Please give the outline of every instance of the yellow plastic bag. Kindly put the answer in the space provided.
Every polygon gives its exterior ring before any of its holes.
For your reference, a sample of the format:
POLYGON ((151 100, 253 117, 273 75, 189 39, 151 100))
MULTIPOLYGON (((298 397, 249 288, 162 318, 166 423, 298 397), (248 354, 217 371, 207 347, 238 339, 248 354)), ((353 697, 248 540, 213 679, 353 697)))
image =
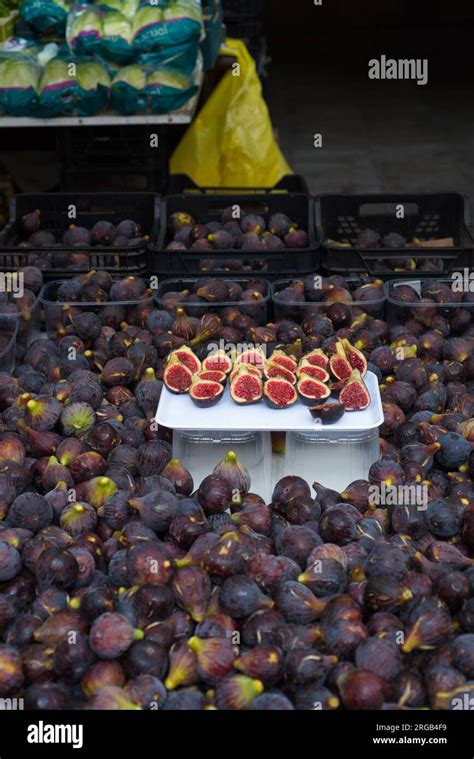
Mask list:
POLYGON ((220 53, 234 56, 240 65, 240 75, 236 77, 231 69, 226 73, 184 136, 171 158, 170 167, 171 174, 187 174, 198 186, 205 187, 272 187, 285 175, 292 173, 274 138, 269 112, 262 95, 261 85, 254 62, 243 41, 228 39, 220 53))

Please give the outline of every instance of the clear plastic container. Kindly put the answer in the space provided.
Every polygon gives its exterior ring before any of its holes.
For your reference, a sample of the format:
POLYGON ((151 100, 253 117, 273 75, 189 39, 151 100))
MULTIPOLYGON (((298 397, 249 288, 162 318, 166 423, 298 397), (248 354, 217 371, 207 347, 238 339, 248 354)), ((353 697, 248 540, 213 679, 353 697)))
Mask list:
POLYGON ((15 350, 19 326, 19 320, 10 316, 0 315, 0 371, 8 373, 12 372, 15 367, 15 350))
POLYGON ((217 432, 209 431, 201 433, 194 431, 173 431, 173 457, 181 459, 193 476, 196 489, 204 478, 211 474, 216 464, 223 459, 229 451, 235 452, 240 462, 249 472, 251 479, 251 492, 257 493, 269 503, 271 499, 272 487, 271 469, 272 465, 271 436, 269 432, 217 432))
MULTIPOLYGON (((301 323, 313 315, 321 314, 326 315, 332 305, 337 305, 338 301, 310 301, 306 300, 290 302, 280 296, 280 292, 295 282, 302 281, 294 278, 275 281, 272 286, 272 299, 274 306, 276 320, 287 319, 301 323)), ((357 278, 346 278, 347 288, 351 294, 355 294, 359 287, 376 284, 378 292, 364 300, 360 299, 360 294, 351 302, 347 303, 354 318, 361 310, 376 319, 384 318, 385 296, 380 280, 357 278)), ((313 275, 316 291, 322 278, 318 273, 304 278, 307 282, 313 275)))
MULTIPOLYGON (((15 320, 18 324, 18 330, 16 342, 26 348, 41 335, 41 307, 39 294, 32 306, 24 313, 13 314, 8 312, 8 316, 15 320)), ((7 314, 2 314, 2 308, 0 305, 0 316, 7 316, 7 314)))
MULTIPOLYGON (((474 335, 474 281, 470 281, 465 271, 451 278, 436 279, 432 278, 428 279, 389 280, 385 284, 385 292, 387 300, 387 320, 391 327, 406 326, 412 319, 417 325, 421 325, 427 330, 440 328, 437 319, 443 319, 443 326, 450 330, 451 336, 468 336, 472 339, 474 335)), ((409 323, 406 331, 411 331, 409 323)))
MULTIPOLYGON (((203 312, 215 313, 219 316, 225 309, 235 308, 252 317, 259 326, 266 324, 268 320, 268 313, 271 296, 271 284, 266 280, 256 276, 251 279, 233 278, 229 277, 225 279, 217 278, 227 283, 236 283, 241 286, 243 290, 248 289, 249 284, 253 281, 261 283, 265 286, 265 294, 262 300, 255 303, 251 303, 244 301, 238 301, 199 303, 197 307, 195 303, 189 304, 187 309, 186 296, 183 296, 183 300, 177 301, 176 305, 181 306, 186 312, 190 316, 203 312)), ((186 278, 165 280, 159 284, 155 297, 158 308, 166 310, 166 302, 162 300, 164 295, 171 292, 181 293, 187 291, 191 294, 195 293, 203 281, 212 277, 212 272, 208 278, 186 278)))
POLYGON ((57 302, 57 292, 61 284, 70 280, 51 281, 42 288, 39 299, 44 310, 45 325, 48 337, 52 339, 64 336, 71 323, 72 314, 77 314, 81 312, 92 312, 100 316, 104 309, 111 306, 122 306, 126 311, 126 322, 132 309, 138 307, 154 306, 154 300, 153 295, 139 300, 121 301, 87 302, 57 302))
POLYGON ((341 432, 322 431, 317 433, 288 432, 286 436, 286 446, 283 476, 300 476, 310 484, 317 482, 340 493, 352 482, 358 479, 366 479, 370 468, 380 457, 379 432, 376 428, 370 430, 341 434, 341 432))

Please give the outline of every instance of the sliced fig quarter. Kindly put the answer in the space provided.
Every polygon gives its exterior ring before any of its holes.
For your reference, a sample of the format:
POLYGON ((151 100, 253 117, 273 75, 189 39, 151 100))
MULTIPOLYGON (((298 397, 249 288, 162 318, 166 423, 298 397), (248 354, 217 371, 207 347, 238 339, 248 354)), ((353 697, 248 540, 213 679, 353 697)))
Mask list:
POLYGON ((333 355, 330 360, 330 369, 335 378, 339 380, 347 380, 350 378, 352 371, 352 367, 345 353, 342 342, 338 342, 336 345, 336 354, 333 355))
POLYGON ((358 369, 354 369, 349 380, 346 385, 340 393, 339 398, 340 403, 345 407, 346 411, 361 411, 367 409, 371 402, 371 397, 358 369))
POLYGON ((163 376, 163 380, 165 385, 169 391, 175 394, 183 394, 187 393, 192 384, 193 376, 190 370, 185 365, 181 363, 177 357, 171 357, 171 358, 166 367, 163 376))

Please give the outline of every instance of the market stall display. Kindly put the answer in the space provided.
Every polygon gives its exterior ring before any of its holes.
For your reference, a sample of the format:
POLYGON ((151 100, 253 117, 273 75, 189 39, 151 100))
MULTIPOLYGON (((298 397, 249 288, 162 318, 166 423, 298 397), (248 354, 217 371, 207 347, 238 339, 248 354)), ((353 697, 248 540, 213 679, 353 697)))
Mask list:
MULTIPOLYGON (((317 700, 323 708, 445 708, 470 677, 471 510, 472 486, 471 418, 474 411, 470 298, 461 293, 451 303, 451 283, 436 280, 387 283, 388 322, 379 311, 361 311, 361 291, 355 290, 352 318, 387 324, 370 345, 360 345, 351 322, 343 327, 318 313, 329 331, 298 357, 277 331, 289 323, 250 319, 245 329, 275 330, 274 346, 263 365, 267 383, 282 374, 313 378, 312 370, 339 378, 339 403, 345 406, 345 388, 364 377, 371 408, 347 413, 327 426, 302 403, 282 412, 267 407, 236 415, 235 433, 272 428, 288 413, 287 466, 319 458, 321 478, 311 487, 298 471, 288 472, 262 497, 251 492, 251 476, 233 449, 211 464, 200 481, 192 481, 193 461, 177 460, 175 453, 189 445, 186 435, 221 429, 230 438, 232 401, 225 415, 163 390, 169 368, 180 365, 189 376, 211 373, 201 381, 231 387, 235 366, 224 351, 209 353, 209 344, 225 334, 222 318, 245 316, 247 298, 229 299, 229 281, 203 280, 190 289, 161 291, 154 297, 145 280, 130 276, 115 282, 107 272, 97 271, 45 286, 41 296, 48 336, 19 351, 17 369, 0 377, 2 521, 0 527, 3 643, 0 647, 0 673, 7 661, 9 676, 2 679, 2 693, 24 692, 27 708, 149 708, 154 692, 162 708, 203 708, 210 684, 213 688, 212 705, 219 709, 306 709, 317 700), (352 455, 374 453, 363 474, 336 487, 327 483, 329 448, 339 456, 348 444, 352 455), (413 504, 396 495, 385 504, 383 494, 413 488, 413 504), (70 647, 64 630, 76 629, 81 646, 70 647), (189 302, 199 315, 184 317, 183 298, 189 302), (239 631, 241 644, 229 644, 227 630, 239 631), (169 427, 184 431, 172 448, 169 427), (230 307, 217 300, 225 287, 230 307), (404 630, 403 646, 396 645, 395 633, 404 630)), ((256 351, 248 350, 246 372, 256 371, 256 351)), ((253 448, 269 458, 268 436, 253 448)), ((29 267, 28 281, 41 282, 41 271, 29 267)), ((335 282, 324 281, 326 295, 335 289, 335 282)))
MULTIPOLYGON (((62 180, 50 192, 22 192, 12 169, 0 215, 0 709, 15 705, 36 712, 75 711, 78 723, 91 711, 331 711, 338 727, 351 711, 416 712, 442 725, 445 713, 474 699, 474 249, 467 198, 455 192, 346 194, 353 178, 346 176, 340 194, 311 195, 305 175, 291 174, 261 91, 265 65, 264 2, 189 0, 21 0, 17 24, 0 47, 0 123, 7 138, 13 127, 45 127, 38 141, 57 146, 62 180), (221 47, 224 17, 237 35, 221 47), (187 130, 159 128, 166 124, 190 125, 187 130)), ((281 93, 281 104, 292 109, 300 83, 281 93)))

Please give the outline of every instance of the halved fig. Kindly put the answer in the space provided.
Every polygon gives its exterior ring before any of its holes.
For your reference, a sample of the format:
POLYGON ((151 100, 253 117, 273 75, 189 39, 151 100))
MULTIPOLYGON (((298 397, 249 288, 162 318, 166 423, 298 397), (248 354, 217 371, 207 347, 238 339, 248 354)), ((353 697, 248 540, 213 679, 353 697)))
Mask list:
POLYGON ((277 363, 270 361, 267 365, 264 372, 265 376, 269 379, 278 378, 284 379, 294 386, 296 383, 296 378, 293 372, 289 371, 288 369, 281 365, 277 363))
POLYGON ((164 371, 163 378, 164 383, 168 390, 175 394, 183 394, 187 393, 192 384, 193 376, 189 368, 183 364, 181 362, 176 356, 171 356, 169 361, 164 371))
POLYGON ((196 375, 200 380, 206 381, 217 382, 225 386, 227 381, 227 377, 225 373, 220 371, 214 370, 203 370, 196 375))
POLYGON ((266 361, 265 352, 260 348, 257 347, 248 349, 239 354, 235 360, 234 367, 245 365, 257 367, 263 371, 265 367, 266 361))
POLYGON ((337 423, 343 416, 345 412, 345 407, 339 403, 326 403, 328 404, 311 407, 309 410, 313 418, 318 421, 323 425, 329 425, 337 423))
POLYGON ((370 394, 358 369, 354 369, 348 382, 340 393, 339 398, 340 403, 344 405, 346 411, 361 411, 367 409, 371 402, 370 394))
MULTIPOLYGON (((252 374, 261 380, 262 380, 263 376, 262 370, 257 367, 250 365, 245 365, 251 375, 252 374)), ((240 373, 243 365, 236 365, 233 369, 230 375, 230 379, 231 383, 233 382, 240 373)))
POLYGON ((222 399, 224 392, 224 388, 222 384, 218 382, 205 380, 195 377, 189 390, 189 395, 197 407, 205 409, 213 407, 222 399))
POLYGON ((230 392, 233 400, 241 406, 250 405, 260 402, 263 395, 263 385, 261 377, 256 375, 250 368, 244 364, 231 384, 230 392))
POLYGON ((305 405, 314 406, 317 401, 326 399, 330 396, 331 392, 328 386, 318 380, 310 378, 303 378, 298 383, 297 388, 300 399, 305 405))
POLYGON ((321 367, 326 369, 329 363, 329 357, 320 349, 315 349, 304 356, 304 361, 312 365, 321 367))
POLYGON ((193 375, 198 373, 201 369, 201 362, 194 353, 188 346, 184 346, 177 349, 171 353, 169 357, 168 362, 170 362, 173 357, 177 358, 181 364, 188 368, 193 375))
POLYGON ((324 383, 328 382, 330 378, 329 374, 326 370, 319 366, 314 365, 307 363, 303 360, 296 371, 296 375, 298 378, 309 377, 316 379, 324 383))
POLYGON ((297 367, 297 361, 291 356, 287 355, 284 351, 280 350, 275 350, 271 355, 268 362, 277 364, 285 368, 290 372, 294 373, 297 367))
POLYGON ((345 354, 352 368, 360 371, 362 377, 364 377, 367 372, 367 361, 363 353, 358 349, 350 344, 349 339, 348 341, 345 337, 342 341, 344 349, 345 354))
POLYGON ((298 395, 294 386, 289 382, 283 379, 277 378, 275 379, 270 379, 265 383, 264 390, 264 397, 267 404, 270 408, 278 410, 288 408, 294 405, 298 399, 298 395))
POLYGON ((219 350, 206 357, 202 363, 202 369, 208 371, 219 371, 228 374, 232 371, 233 364, 232 360, 225 351, 219 350))
POLYGON ((330 368, 333 375, 339 380, 348 380, 352 372, 352 367, 348 360, 347 356, 346 356, 342 342, 338 342, 336 345, 336 354, 333 355, 330 360, 330 368))

